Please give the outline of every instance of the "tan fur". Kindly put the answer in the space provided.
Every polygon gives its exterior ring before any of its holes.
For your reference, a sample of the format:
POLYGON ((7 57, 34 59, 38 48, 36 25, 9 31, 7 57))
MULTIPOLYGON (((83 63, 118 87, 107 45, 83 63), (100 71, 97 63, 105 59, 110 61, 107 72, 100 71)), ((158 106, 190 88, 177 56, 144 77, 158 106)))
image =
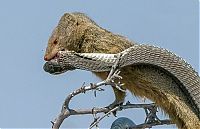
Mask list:
MULTIPOLYGON (((153 101, 164 110, 178 127, 182 129, 200 129, 200 121, 197 117, 192 111, 185 101, 187 96, 185 96, 173 85, 177 85, 171 77, 163 72, 152 67, 139 65, 137 66, 128 66, 123 68, 121 74, 123 78, 124 87, 131 91, 134 95, 148 98, 153 101)), ((63 50, 69 50, 79 52, 86 52, 113 53, 117 53, 129 47, 134 45, 135 43, 130 41, 124 37, 112 33, 100 27, 93 21, 85 15, 81 13, 67 13, 64 14, 49 40, 45 55, 45 60, 51 60, 55 56, 58 51, 63 50)), ((124 100, 125 94, 118 91, 119 90, 114 89, 117 101, 124 100)), ((105 72, 101 73, 94 73, 102 79, 105 79, 108 73, 105 72)))

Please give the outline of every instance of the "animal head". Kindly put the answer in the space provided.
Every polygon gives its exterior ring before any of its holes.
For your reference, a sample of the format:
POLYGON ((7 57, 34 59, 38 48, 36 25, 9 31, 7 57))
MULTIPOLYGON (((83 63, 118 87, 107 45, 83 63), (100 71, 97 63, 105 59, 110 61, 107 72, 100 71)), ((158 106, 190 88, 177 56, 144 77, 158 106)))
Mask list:
POLYGON ((44 58, 44 60, 48 61, 56 57, 56 56, 59 50, 60 51, 65 50, 67 44, 72 44, 68 42, 72 42, 70 40, 71 35, 76 28, 76 20, 74 16, 72 14, 66 13, 61 18, 57 26, 53 31, 51 36, 48 41, 48 46, 47 46, 44 58))
POLYGON ((48 61, 55 58, 58 52, 61 51, 67 50, 71 51, 75 51, 78 52, 81 48, 83 40, 84 30, 87 26, 88 25, 94 24, 94 22, 88 17, 85 14, 81 13, 65 13, 61 18, 57 26, 53 31, 51 36, 48 41, 48 46, 47 46, 44 58, 44 60, 48 61))

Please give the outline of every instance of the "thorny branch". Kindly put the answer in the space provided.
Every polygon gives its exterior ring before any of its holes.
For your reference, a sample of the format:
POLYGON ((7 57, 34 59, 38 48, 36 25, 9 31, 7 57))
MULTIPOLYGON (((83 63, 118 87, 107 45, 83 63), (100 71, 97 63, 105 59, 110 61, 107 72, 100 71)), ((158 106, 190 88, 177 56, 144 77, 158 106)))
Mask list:
POLYGON ((63 121, 70 116, 73 115, 93 114, 94 120, 90 126, 90 129, 96 126, 98 126, 98 123, 104 118, 114 112, 124 110, 122 109, 137 108, 142 108, 144 109, 146 114, 146 118, 144 124, 137 125, 133 127, 130 127, 130 129, 139 128, 149 128, 156 125, 171 124, 173 123, 169 120, 161 120, 156 116, 157 109, 156 105, 154 103, 148 104, 132 104, 128 102, 126 104, 117 106, 111 109, 104 107, 88 109, 71 109, 69 108, 69 104, 72 98, 77 95, 88 91, 95 90, 95 92, 98 91, 102 91, 104 90, 100 87, 102 86, 109 85, 116 87, 117 89, 122 91, 124 92, 126 91, 120 87, 124 84, 119 83, 121 82, 116 83, 115 80, 116 79, 122 79, 121 75, 120 77, 119 75, 120 71, 117 68, 119 60, 121 55, 119 55, 118 59, 113 66, 106 80, 96 83, 97 84, 90 83, 90 85, 88 86, 83 85, 82 87, 74 91, 68 95, 64 102, 60 113, 54 121, 51 121, 52 125, 52 129, 59 129, 63 121), (101 117, 96 117, 96 113, 97 115, 99 113, 106 113, 101 117))

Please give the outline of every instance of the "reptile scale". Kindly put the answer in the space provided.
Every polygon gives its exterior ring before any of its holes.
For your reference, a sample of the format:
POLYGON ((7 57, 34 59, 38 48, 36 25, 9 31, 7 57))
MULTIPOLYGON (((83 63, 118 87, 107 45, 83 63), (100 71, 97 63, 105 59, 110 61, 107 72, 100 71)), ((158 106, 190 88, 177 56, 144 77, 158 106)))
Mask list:
MULTIPOLYGON (((180 57, 165 49, 149 45, 141 45, 129 40, 122 36, 114 34, 100 27, 92 20, 89 17, 82 13, 74 12, 76 13, 65 13, 61 18, 57 26, 54 30, 48 42, 48 44, 44 58, 47 61, 44 66, 44 70, 52 74, 59 74, 67 71, 68 70, 80 69, 92 71, 97 76, 104 80, 107 76, 118 55, 120 55, 119 67, 121 72, 119 76, 123 76, 122 83, 126 84, 122 88, 129 90, 136 96, 150 99, 163 109, 164 112, 169 115, 170 119, 181 129, 200 129, 200 78, 197 72, 186 62, 180 57)), ((115 105, 123 102, 126 94, 114 88, 113 87, 116 99, 111 105, 115 105)))

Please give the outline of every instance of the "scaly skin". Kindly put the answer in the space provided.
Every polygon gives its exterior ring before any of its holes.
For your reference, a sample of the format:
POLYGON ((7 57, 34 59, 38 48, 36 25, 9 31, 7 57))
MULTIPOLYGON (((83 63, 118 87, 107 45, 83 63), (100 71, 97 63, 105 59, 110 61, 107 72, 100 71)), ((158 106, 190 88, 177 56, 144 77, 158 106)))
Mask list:
MULTIPOLYGON (((163 71, 154 67, 147 66, 143 65, 137 65, 133 66, 127 66, 121 69, 121 75, 123 78, 122 82, 126 84, 124 87, 131 91, 134 95, 148 98, 153 101, 164 110, 178 127, 182 129, 200 129, 200 121, 184 100, 186 97, 178 92, 181 89, 173 89, 177 84, 174 79, 163 71)), ((48 61, 54 58, 58 51, 65 50, 73 51, 81 53, 117 53, 122 51, 132 46, 136 43, 130 41, 124 37, 112 33, 100 27, 93 21, 85 15, 81 13, 65 13, 62 17, 49 40, 44 59, 48 61)), ((124 101, 125 94, 119 91, 114 89, 114 91, 116 98, 116 102, 124 101)), ((94 73, 102 79, 106 79, 108 72, 102 72, 100 73, 94 73)))

